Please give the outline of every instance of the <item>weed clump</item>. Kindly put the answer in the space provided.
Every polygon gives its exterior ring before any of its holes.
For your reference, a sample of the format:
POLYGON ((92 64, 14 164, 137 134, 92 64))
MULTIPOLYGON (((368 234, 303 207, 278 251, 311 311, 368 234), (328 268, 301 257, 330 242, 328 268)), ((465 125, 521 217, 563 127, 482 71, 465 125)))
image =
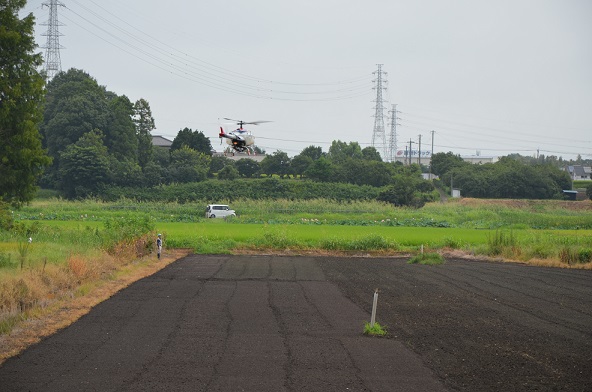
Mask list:
POLYGON ((488 235, 488 253, 493 256, 503 254, 505 249, 517 247, 517 241, 514 235, 513 231, 507 232, 503 230, 496 230, 494 235, 488 235))
POLYGON ((385 336, 387 333, 386 327, 380 325, 379 323, 375 322, 373 326, 371 326, 369 322, 366 322, 364 328, 364 332, 362 332, 366 335, 373 336, 385 336))
POLYGON ((437 253, 425 253, 414 256, 408 262, 408 264, 412 264, 433 265, 438 265, 446 263, 444 257, 437 253))

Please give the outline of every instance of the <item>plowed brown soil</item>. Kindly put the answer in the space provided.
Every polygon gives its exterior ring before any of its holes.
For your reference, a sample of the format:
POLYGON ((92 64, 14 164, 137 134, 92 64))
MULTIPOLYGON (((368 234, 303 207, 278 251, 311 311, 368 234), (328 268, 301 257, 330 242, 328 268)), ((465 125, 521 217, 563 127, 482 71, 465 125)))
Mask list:
POLYGON ((0 389, 11 391, 236 391, 444 391, 592 391, 592 271, 558 269, 451 259, 441 266, 408 265, 405 258, 320 257, 270 256, 189 256, 128 287, 101 304, 77 322, 13 358, 0 367, 0 389), (377 320, 388 328, 387 338, 362 337, 363 322, 369 320, 374 289, 379 288, 377 320))

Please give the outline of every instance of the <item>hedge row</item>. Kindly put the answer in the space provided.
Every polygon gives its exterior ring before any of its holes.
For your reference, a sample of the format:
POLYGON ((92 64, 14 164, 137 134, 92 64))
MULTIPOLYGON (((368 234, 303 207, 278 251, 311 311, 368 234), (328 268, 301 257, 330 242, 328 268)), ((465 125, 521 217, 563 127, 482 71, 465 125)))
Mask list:
POLYGON ((340 201, 374 200, 383 189, 370 186, 362 186, 340 183, 323 183, 310 181, 279 179, 272 178, 270 179, 241 179, 229 181, 211 180, 194 183, 163 185, 151 188, 107 187, 101 190, 99 197, 106 201, 115 201, 123 198, 134 199, 138 201, 148 201, 177 202, 182 203, 207 200, 214 202, 222 200, 231 201, 239 199, 290 199, 294 200, 329 199, 340 201))

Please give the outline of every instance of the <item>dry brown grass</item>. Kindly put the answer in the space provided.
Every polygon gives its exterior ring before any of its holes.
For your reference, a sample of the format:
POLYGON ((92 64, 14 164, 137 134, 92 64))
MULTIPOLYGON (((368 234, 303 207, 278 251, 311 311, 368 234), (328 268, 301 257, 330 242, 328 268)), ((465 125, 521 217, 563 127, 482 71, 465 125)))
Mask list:
POLYGON ((16 355, 31 345, 69 325, 88 312, 96 305, 132 283, 156 272, 172 262, 190 253, 188 250, 175 250, 166 252, 160 260, 153 256, 147 256, 129 263, 113 263, 120 265, 115 274, 100 274, 98 279, 87 279, 85 285, 90 289, 83 295, 75 295, 75 290, 79 285, 80 276, 95 276, 95 273, 90 273, 94 267, 89 267, 89 262, 74 256, 68 260, 68 269, 49 265, 43 273, 30 270, 26 277, 12 280, 8 279, 0 288, 0 298, 18 298, 17 303, 0 303, 0 310, 5 317, 10 316, 14 317, 26 312, 26 319, 19 321, 9 334, 0 335, 0 364, 10 357, 16 355), (22 290, 15 297, 13 290, 22 290), (18 307, 20 302, 29 306, 18 307), (8 290, 3 296, 3 290, 8 290))
POLYGON ((67 261, 68 268, 71 272, 79 281, 83 281, 88 277, 89 271, 86 260, 83 257, 76 255, 69 257, 67 261))

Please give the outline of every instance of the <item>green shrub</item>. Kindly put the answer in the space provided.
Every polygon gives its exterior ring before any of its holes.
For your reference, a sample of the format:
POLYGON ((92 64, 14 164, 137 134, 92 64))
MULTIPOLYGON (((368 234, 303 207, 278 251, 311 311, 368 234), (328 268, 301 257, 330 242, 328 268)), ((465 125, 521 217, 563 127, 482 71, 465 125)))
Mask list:
POLYGON ((8 204, 1 201, 0 202, 0 231, 3 230, 9 230, 12 228, 13 222, 13 215, 9 205, 8 204))
POLYGON ((460 249, 464 246, 463 245, 462 241, 459 240, 452 237, 445 237, 443 240, 443 247, 445 247, 453 249, 460 249))
POLYGON ((578 261, 582 263, 587 263, 592 262, 592 249, 588 248, 583 248, 579 250, 578 255, 578 261))

